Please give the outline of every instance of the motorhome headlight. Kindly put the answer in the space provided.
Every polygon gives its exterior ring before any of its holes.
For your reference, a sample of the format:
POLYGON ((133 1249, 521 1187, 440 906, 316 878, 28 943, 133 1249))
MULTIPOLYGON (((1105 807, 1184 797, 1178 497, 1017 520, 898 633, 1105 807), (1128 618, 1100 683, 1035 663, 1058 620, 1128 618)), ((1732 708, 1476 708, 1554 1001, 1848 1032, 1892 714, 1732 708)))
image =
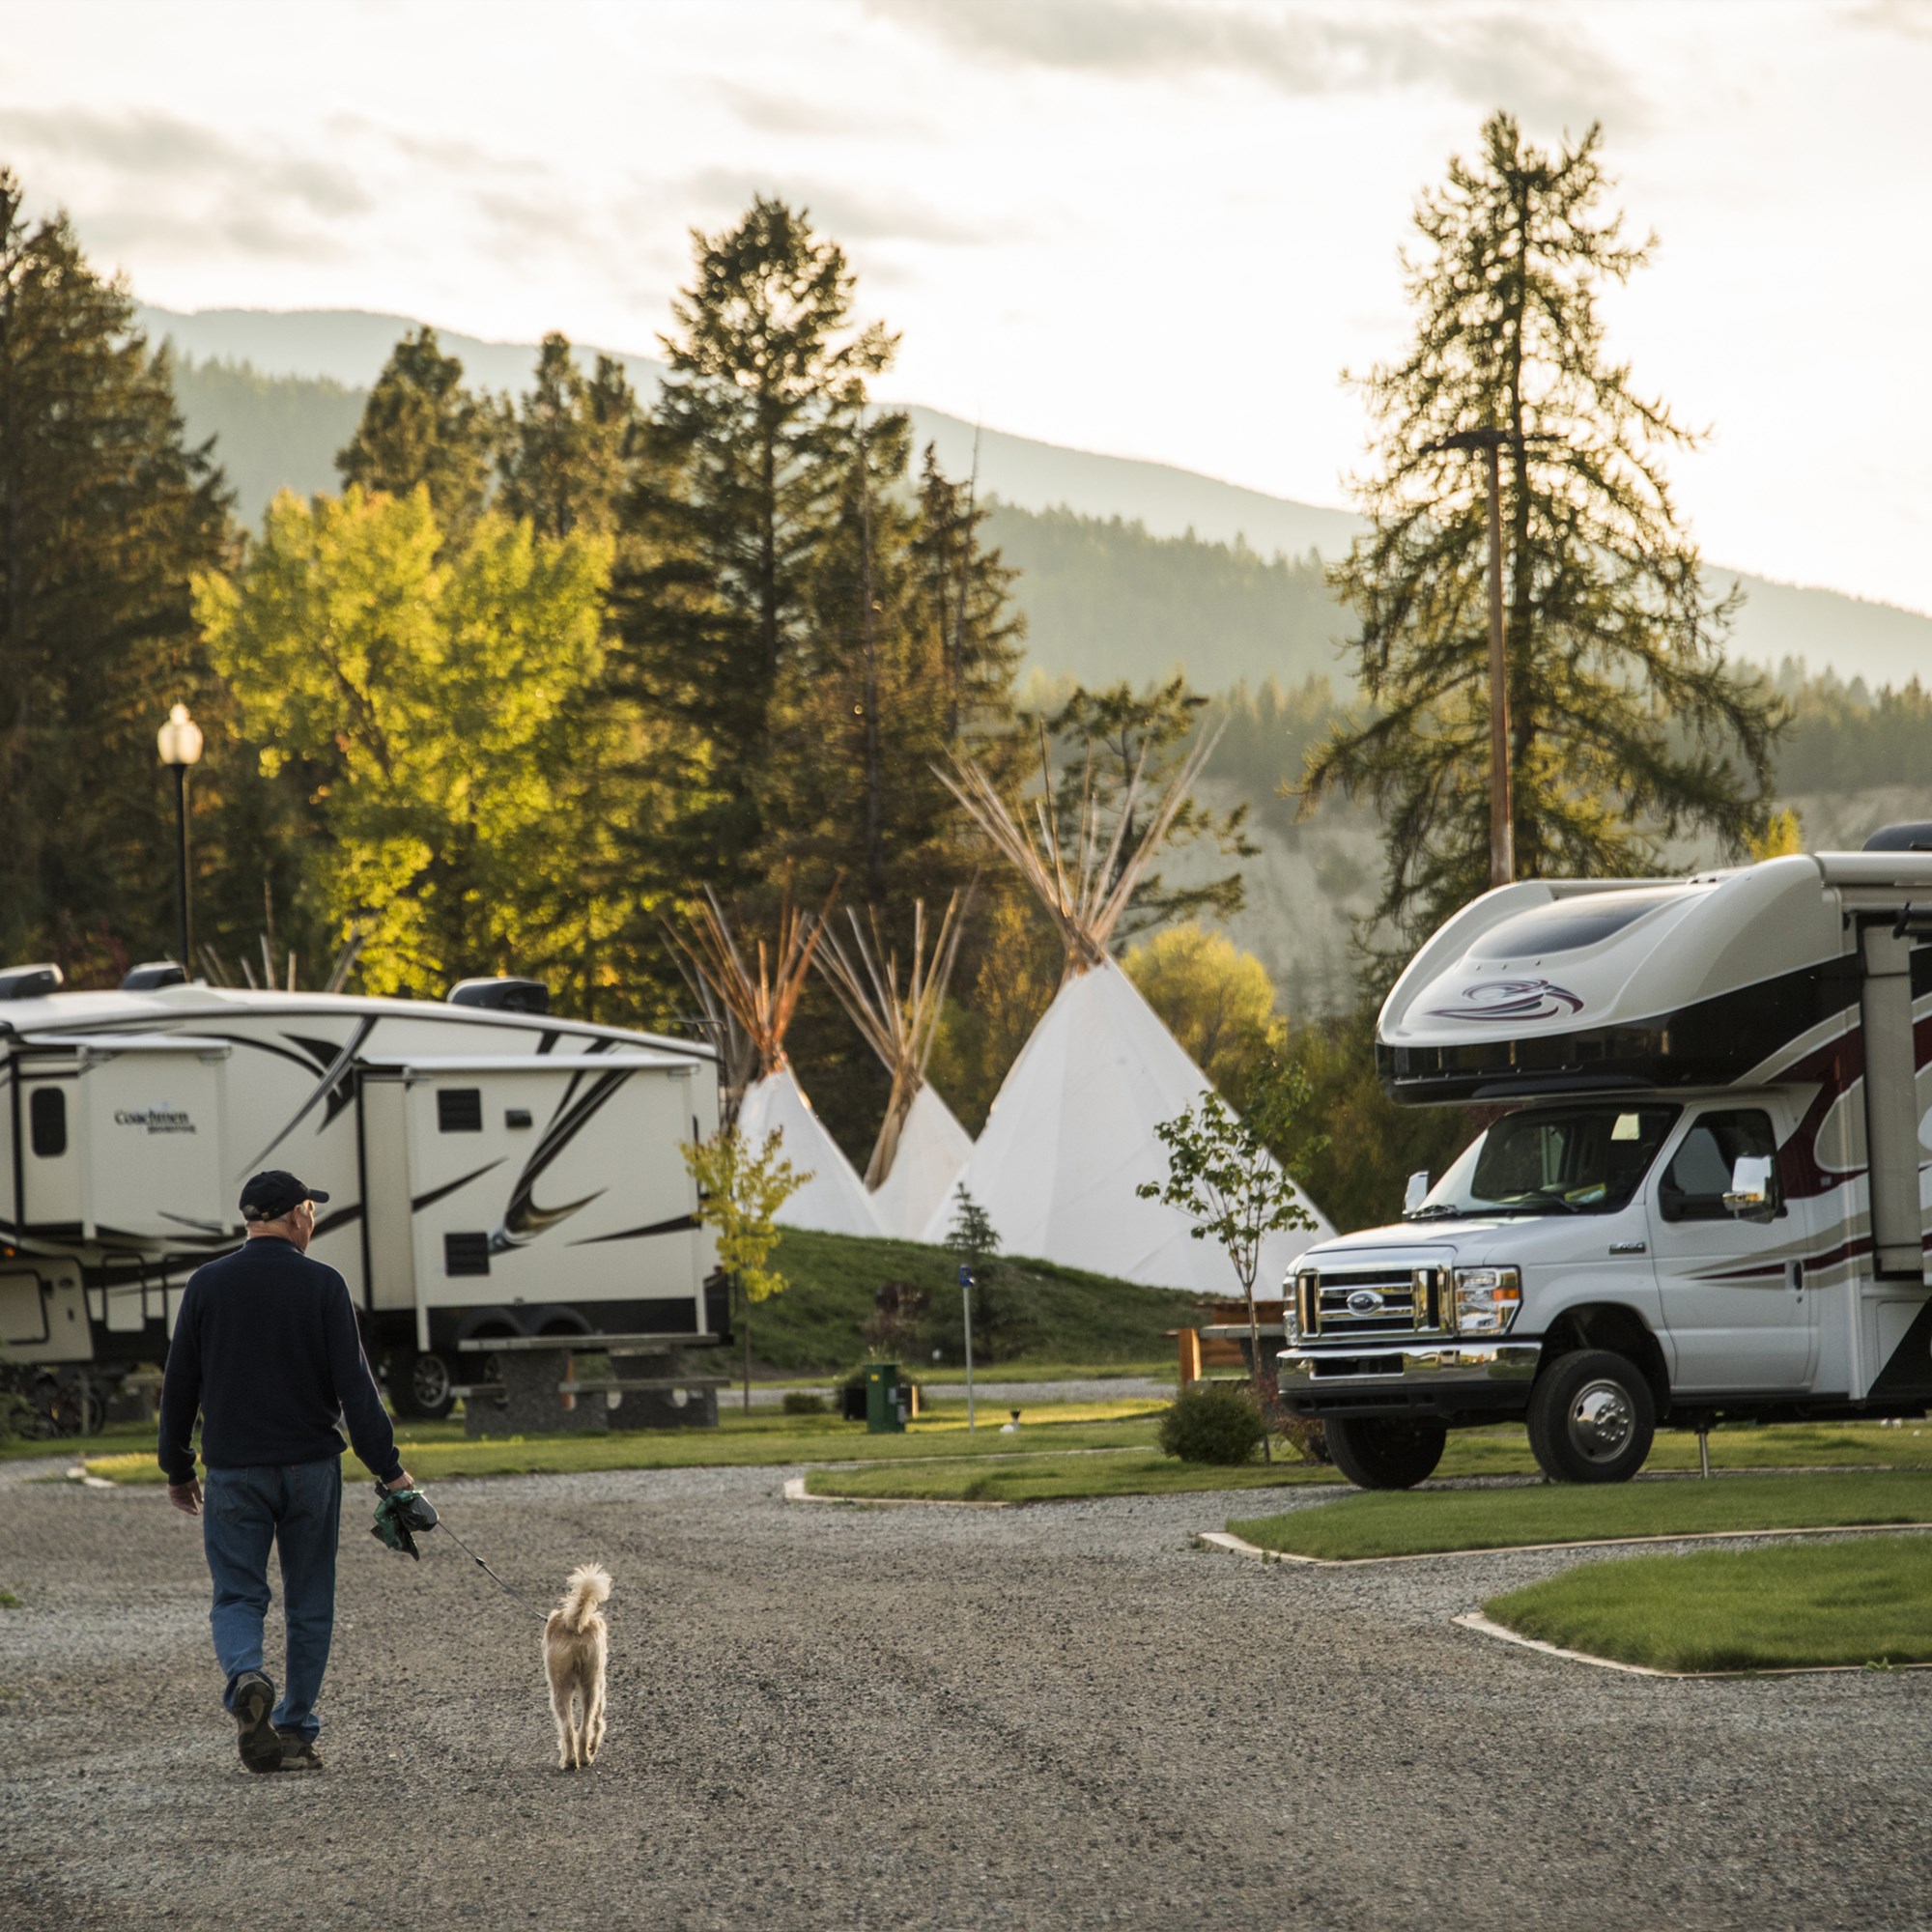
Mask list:
POLYGON ((1303 1270, 1296 1273, 1289 1284, 1290 1292, 1286 1299, 1285 1320, 1287 1338, 1291 1344, 1316 1333, 1319 1279, 1315 1270, 1303 1270))
POLYGON ((1520 1309, 1521 1294, 1520 1271, 1509 1267, 1478 1267, 1454 1270, 1455 1329, 1466 1334, 1500 1333, 1508 1329, 1520 1309))

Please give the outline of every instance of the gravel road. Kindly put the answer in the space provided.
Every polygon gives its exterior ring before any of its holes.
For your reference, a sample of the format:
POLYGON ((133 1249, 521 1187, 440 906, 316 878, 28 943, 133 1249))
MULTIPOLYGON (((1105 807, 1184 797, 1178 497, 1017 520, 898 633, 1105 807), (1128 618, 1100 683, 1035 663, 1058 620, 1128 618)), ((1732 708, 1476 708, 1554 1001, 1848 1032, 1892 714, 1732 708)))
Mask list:
POLYGON ((242 1772, 216 1698, 197 1532, 157 1492, 31 1482, 0 1470, 0 1577, 28 1606, 0 1612, 0 1925, 13 1932, 79 1928, 412 1928, 1209 1927, 1900 1927, 1932 1925, 1932 1673, 1669 1684, 1567 1666, 1450 1627, 1450 1615, 1573 1559, 1532 1553, 1321 1573, 1191 1549, 1186 1533, 1258 1507, 1255 1495, 1118 1500, 1010 1511, 854 1511, 783 1505, 781 1470, 634 1472, 440 1485, 448 1520, 518 1585, 550 1595, 573 1561, 599 1556, 613 1570, 611 1735, 594 1771, 558 1775, 537 1673, 537 1623, 438 1537, 416 1567, 359 1532, 364 1492, 350 1498, 321 1777, 255 1778, 242 1772))

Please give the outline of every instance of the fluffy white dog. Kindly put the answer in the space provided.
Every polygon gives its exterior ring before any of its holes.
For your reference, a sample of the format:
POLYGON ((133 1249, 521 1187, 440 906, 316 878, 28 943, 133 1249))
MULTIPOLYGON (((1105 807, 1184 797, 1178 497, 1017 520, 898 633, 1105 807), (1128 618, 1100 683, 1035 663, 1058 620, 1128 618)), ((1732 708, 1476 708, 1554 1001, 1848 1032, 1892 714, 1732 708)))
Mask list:
POLYGON ((560 1770, 569 1770, 592 1764, 604 1739, 609 1629, 599 1609, 611 1594, 611 1578, 600 1565, 580 1566, 569 1575, 562 1604, 546 1618, 543 1638, 544 1666, 557 1727, 560 1770))

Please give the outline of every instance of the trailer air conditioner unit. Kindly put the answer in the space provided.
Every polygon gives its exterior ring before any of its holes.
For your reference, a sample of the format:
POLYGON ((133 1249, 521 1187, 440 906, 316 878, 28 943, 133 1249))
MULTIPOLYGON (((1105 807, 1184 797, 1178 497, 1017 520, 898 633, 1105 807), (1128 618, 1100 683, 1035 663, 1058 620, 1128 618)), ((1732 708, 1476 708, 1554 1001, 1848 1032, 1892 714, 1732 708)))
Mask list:
POLYGON ((549 989, 541 982, 523 978, 491 977, 467 980, 458 983, 447 996, 449 1004, 490 1009, 530 1014, 544 1014, 549 1012, 549 989))

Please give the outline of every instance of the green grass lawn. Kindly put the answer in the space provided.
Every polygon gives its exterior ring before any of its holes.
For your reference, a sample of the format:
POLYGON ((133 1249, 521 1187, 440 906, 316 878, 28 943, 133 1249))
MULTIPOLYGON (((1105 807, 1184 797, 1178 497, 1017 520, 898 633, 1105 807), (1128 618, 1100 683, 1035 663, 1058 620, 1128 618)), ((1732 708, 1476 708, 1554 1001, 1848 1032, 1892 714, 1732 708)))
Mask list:
MULTIPOLYGON (((757 1409, 747 1417, 724 1396, 719 1432, 646 1432, 587 1438, 537 1436, 500 1442, 469 1441, 459 1422, 399 1424, 399 1438, 412 1469, 426 1481, 455 1476, 620 1468, 927 1460, 988 1456, 1039 1456, 1043 1450, 1121 1446, 1152 1450, 1159 1405, 1145 1400, 1084 1405, 1022 1404, 1023 1428, 1016 1437, 999 1435, 1006 1406, 980 1405, 979 1430, 968 1435, 961 1393, 950 1388, 905 1436, 868 1436, 861 1425, 757 1409)), ((1932 1468, 1932 1427, 1889 1429, 1870 1424, 1779 1426, 1719 1432, 1711 1438, 1714 1467, 1736 1469, 1771 1466, 1871 1464, 1932 1468)), ((0 1443, 0 1459, 61 1456, 122 1483, 159 1482, 153 1456, 154 1425, 123 1424, 92 1438, 0 1443)), ((1438 1474, 1443 1477, 1536 1474, 1521 1428, 1505 1427, 1453 1433, 1438 1474)), ((1244 1470, 1186 1472, 1178 1463, 1161 1489, 1265 1488, 1280 1482, 1336 1481, 1331 1471, 1287 1463, 1268 1468, 1257 1463, 1244 1470)), ((1074 1458, 1038 1496, 1154 1492, 1151 1474, 1135 1481, 1091 1468, 1091 1458, 1074 1458)), ((1694 1437, 1662 1433, 1649 1466, 1662 1470, 1695 1468, 1694 1437)), ((933 1488, 921 1475, 892 1494, 954 1495, 935 1472, 933 1488)), ((1610 1491, 1541 1492, 1601 1497, 1610 1491)))
POLYGON ((1036 1502, 1107 1496, 1275 1488, 1289 1485, 1338 1481, 1332 1470, 1319 1465, 1282 1462, 1227 1467, 1180 1463, 1152 1448, 1109 1455, 1029 1455, 991 1463, 984 1460, 921 1464, 900 1463, 866 1469, 816 1468, 808 1473, 807 1486, 812 1494, 860 1498, 914 1498, 925 1500, 1036 1502))
POLYGON ((1484 1604, 1487 1617, 1523 1635, 1595 1655, 1662 1669, 1699 1671, 1776 1669, 1820 1664, 1893 1664, 1932 1662, 1932 1537, 1904 1536, 1745 1551, 1716 1550, 1587 1564, 1484 1604))
MULTIPOLYGON (((754 1410, 750 1417, 725 1411, 717 1431, 655 1431, 582 1437, 552 1436, 470 1440, 457 1423, 405 1425, 398 1430, 398 1446, 411 1472, 423 1482, 471 1476, 642 1468, 781 1465, 813 1462, 1011 1457, 1042 1449, 1152 1448, 1156 1408, 1143 1402, 1042 1406, 1017 1435, 1003 1435, 993 1422, 968 1432, 963 1405, 941 1405, 933 1417, 913 1424, 904 1435, 874 1435, 831 1416, 798 1417, 754 1410)), ((39 1445, 85 1462, 90 1471, 124 1484, 158 1484, 163 1480, 146 1433, 135 1447, 123 1435, 75 1444, 39 1445)), ((364 1480, 365 1474, 352 1457, 345 1466, 352 1482, 364 1480)))
POLYGON ((1720 1480, 1655 1482, 1611 1486, 1542 1486, 1526 1489, 1350 1493, 1318 1510, 1229 1522, 1230 1532, 1265 1548, 1335 1560, 1637 1536, 1932 1521, 1932 1473, 1915 1470, 1847 1471, 1814 1475, 1728 1477, 1720 1480))
MULTIPOLYGON (((957 1257, 943 1248, 912 1242, 785 1230, 770 1264, 791 1284, 783 1293, 753 1307, 750 1321, 754 1360, 786 1373, 841 1373, 868 1356, 863 1330, 875 1313, 874 1293, 889 1281, 930 1291, 928 1312, 903 1360, 908 1373, 964 1375, 957 1257)), ((976 1359, 976 1375, 1013 1380, 1036 1365, 1058 1376, 1076 1363, 1083 1373, 1104 1370, 1175 1372, 1176 1350, 1168 1332, 1203 1320, 1193 1297, 1042 1262, 1002 1257, 994 1293, 1024 1316, 1024 1343, 1006 1359, 976 1359)))

